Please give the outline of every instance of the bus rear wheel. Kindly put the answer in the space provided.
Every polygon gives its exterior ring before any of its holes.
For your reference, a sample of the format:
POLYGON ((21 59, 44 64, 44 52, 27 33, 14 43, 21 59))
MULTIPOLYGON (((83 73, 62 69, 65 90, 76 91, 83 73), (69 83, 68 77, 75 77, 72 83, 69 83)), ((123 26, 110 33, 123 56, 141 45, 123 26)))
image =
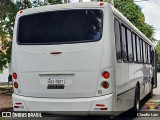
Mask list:
POLYGON ((153 96, 153 84, 151 84, 151 90, 148 95, 148 98, 152 98, 153 96))
POLYGON ((135 94, 134 106, 134 110, 136 113, 140 111, 140 89, 137 85, 136 89, 135 94))

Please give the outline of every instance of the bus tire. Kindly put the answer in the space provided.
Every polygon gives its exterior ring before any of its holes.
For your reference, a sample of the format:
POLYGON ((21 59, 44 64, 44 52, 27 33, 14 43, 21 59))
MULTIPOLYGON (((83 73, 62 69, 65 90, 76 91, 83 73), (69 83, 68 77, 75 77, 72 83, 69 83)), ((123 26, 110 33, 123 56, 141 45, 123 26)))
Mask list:
POLYGON ((134 107, 135 114, 136 113, 140 111, 140 89, 138 85, 136 87, 135 94, 134 107))
POLYGON ((152 89, 148 95, 148 98, 152 98, 153 96, 153 92, 152 89))
POLYGON ((151 84, 151 90, 148 95, 148 98, 152 98, 153 96, 153 83, 152 85, 153 81, 151 84))

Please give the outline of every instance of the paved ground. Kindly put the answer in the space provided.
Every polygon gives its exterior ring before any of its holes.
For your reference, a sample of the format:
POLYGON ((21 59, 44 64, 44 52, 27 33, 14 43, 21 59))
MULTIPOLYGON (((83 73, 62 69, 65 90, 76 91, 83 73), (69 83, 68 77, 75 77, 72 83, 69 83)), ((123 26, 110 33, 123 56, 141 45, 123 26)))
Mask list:
MULTIPOLYGON (((155 102, 156 104, 159 103, 160 103, 160 79, 160 73, 157 74, 158 80, 157 78, 158 85, 157 83, 157 88, 153 90, 153 97, 150 99, 149 100, 147 99, 144 100, 145 103, 142 108, 141 111, 160 111, 160 106, 160 104, 159 104, 158 108, 159 107, 158 109, 153 109, 155 108, 151 109, 152 108, 148 109, 147 110, 147 105, 151 106, 153 104, 153 106, 155 102), (150 103, 151 105, 149 105, 150 103)), ((131 118, 134 120, 160 120, 160 117, 134 117, 136 118, 131 118)), ((158 112, 159 114, 160 116, 160 112, 158 112)))
POLYGON ((9 87, 5 85, 0 85, 0 111, 3 110, 7 109, 12 108, 12 99, 11 94, 12 96, 13 91, 11 86, 9 87), (1 87, 2 86, 4 87, 1 87))
MULTIPOLYGON (((157 88, 153 90, 153 97, 147 101, 144 105, 141 110, 144 111, 146 111, 147 104, 150 104, 151 102, 151 104, 155 102, 158 104, 159 103, 160 103, 160 73, 157 74, 158 80, 157 78, 158 85, 157 83, 157 88)), ((159 107, 158 109, 155 109, 153 110, 160 111, 160 104, 159 104, 158 108, 159 107)), ((151 109, 148 109, 148 111, 151 111, 151 109)))

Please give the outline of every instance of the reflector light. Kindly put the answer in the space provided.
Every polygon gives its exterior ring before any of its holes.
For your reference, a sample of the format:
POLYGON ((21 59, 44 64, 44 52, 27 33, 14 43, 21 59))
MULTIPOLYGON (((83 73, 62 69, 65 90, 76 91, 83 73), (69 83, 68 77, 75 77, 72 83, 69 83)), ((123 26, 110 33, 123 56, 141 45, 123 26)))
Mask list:
POLYGON ((102 6, 105 4, 103 3, 98 4, 101 6, 102 6))
POLYGON ((63 52, 50 52, 50 54, 61 54, 63 52))
POLYGON ((18 102, 14 104, 18 105, 21 105, 23 103, 18 102))
POLYGON ((108 108, 100 108, 100 110, 108 110, 108 108))
POLYGON ((14 108, 19 108, 19 106, 14 106, 14 108))
POLYGON ((105 105, 103 104, 96 104, 96 106, 101 107, 105 107, 105 105))
POLYGON ((111 76, 110 75, 108 71, 104 71, 102 74, 105 79, 107 79, 111 76))
POLYGON ((101 84, 104 89, 108 89, 109 87, 109 83, 107 81, 103 81, 101 84))
POLYGON ((13 78, 16 79, 17 79, 17 74, 15 73, 13 73, 13 78))
POLYGON ((16 106, 15 104, 14 108, 24 108, 24 106, 16 106))
POLYGON ((17 90, 18 86, 18 83, 16 82, 14 82, 14 86, 17 90))

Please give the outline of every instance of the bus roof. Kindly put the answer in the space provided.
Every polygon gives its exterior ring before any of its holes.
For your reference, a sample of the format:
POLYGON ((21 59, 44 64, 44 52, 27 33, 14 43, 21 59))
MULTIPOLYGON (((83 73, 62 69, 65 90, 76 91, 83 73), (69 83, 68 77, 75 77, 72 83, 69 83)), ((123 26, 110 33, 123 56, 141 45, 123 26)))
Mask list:
MULTIPOLYGON (((23 10, 23 14, 20 15, 22 15, 30 14, 39 12, 43 12, 53 10, 60 10, 71 9, 86 8, 104 8, 107 4, 109 5, 111 5, 106 2, 84 2, 82 3, 74 3, 62 4, 50 5, 37 7, 21 10, 22 12, 23 10), (103 5, 100 5, 101 4, 103 5)), ((20 13, 19 11, 18 14, 19 15, 21 14, 20 13)))

